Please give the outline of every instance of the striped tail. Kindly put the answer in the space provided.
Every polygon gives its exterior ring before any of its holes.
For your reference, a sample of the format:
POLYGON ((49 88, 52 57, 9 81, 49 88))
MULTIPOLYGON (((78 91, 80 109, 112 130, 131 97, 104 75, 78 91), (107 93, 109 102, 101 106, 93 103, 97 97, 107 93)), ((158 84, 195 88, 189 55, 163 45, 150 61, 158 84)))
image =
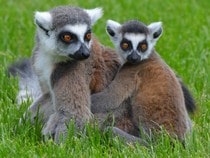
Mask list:
POLYGON ((35 73, 32 68, 31 61, 30 59, 24 59, 20 61, 18 61, 14 63, 8 67, 8 72, 9 76, 12 76, 16 77, 16 75, 19 79, 19 90, 16 100, 17 98, 17 102, 20 106, 24 101, 26 101, 29 99, 33 101, 34 100, 40 96, 42 94, 37 75, 35 73))

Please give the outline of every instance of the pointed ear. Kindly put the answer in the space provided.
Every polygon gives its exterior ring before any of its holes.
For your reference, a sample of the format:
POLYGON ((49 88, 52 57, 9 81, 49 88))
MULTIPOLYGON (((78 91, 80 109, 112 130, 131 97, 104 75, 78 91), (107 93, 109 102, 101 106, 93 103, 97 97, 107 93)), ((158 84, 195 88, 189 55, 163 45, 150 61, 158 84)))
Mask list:
POLYGON ((149 33, 152 39, 152 41, 156 42, 160 37, 161 36, 163 31, 162 26, 162 22, 153 22, 155 23, 150 23, 152 24, 148 25, 149 33))
POLYGON ((112 20, 108 20, 106 26, 106 30, 108 34, 112 40, 115 40, 119 34, 119 29, 120 31, 121 24, 112 20))
POLYGON ((89 16, 91 20, 91 25, 94 25, 96 21, 102 17, 103 13, 103 9, 101 8, 96 8, 92 9, 85 9, 85 10, 89 16))
POLYGON ((35 12, 35 22, 37 26, 41 29, 46 32, 52 29, 52 17, 50 13, 48 12, 37 12, 39 11, 35 12))

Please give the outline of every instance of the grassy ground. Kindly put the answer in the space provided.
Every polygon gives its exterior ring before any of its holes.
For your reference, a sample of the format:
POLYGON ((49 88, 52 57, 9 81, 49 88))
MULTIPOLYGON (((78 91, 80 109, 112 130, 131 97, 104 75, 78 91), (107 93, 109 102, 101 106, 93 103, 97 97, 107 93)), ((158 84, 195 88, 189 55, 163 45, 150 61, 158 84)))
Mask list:
POLYGON ((133 0, 117 1, 103 0, 71 0, 73 1, 61 0, 57 1, 51 0, 27 0, 29 1, 0 0, 0 61, 1 65, 0 70, 0 157, 197 157, 210 157, 210 58, 210 5, 209 0, 184 0, 179 2, 175 0, 168 1, 156 0, 143 0, 139 1, 133 0), (18 58, 30 56, 34 41, 34 34, 35 28, 33 22, 33 15, 35 10, 47 10, 58 5, 65 5, 67 4, 76 5, 81 7, 92 8, 100 6, 104 8, 104 17, 94 26, 94 31, 97 37, 106 45, 112 46, 105 32, 105 23, 107 19, 112 19, 121 22, 131 19, 138 19, 143 21, 148 24, 154 21, 163 21, 164 33, 156 47, 157 50, 170 66, 181 76, 192 92, 196 100, 198 107, 197 113, 191 117, 194 123, 192 135, 187 138, 185 149, 178 143, 172 148, 167 137, 162 137, 148 149, 140 146, 125 145, 118 139, 110 139, 109 133, 101 133, 96 129, 88 127, 87 134, 79 134, 73 137, 73 127, 70 131, 68 140, 65 144, 57 145, 50 141, 43 143, 40 133, 41 129, 41 125, 31 126, 28 121, 19 127, 18 121, 29 104, 25 104, 19 109, 15 102, 15 98, 18 88, 16 79, 9 80, 5 73, 7 65, 18 58))

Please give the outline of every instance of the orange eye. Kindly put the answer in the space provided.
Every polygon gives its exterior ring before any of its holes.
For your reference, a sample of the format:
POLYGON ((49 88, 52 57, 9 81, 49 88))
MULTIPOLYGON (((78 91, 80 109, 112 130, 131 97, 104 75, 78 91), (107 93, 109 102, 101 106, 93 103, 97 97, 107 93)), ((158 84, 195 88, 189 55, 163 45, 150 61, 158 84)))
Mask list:
POLYGON ((129 46, 128 43, 124 42, 123 44, 122 42, 122 49, 125 49, 123 50, 128 49, 129 46))
POLYGON ((141 51, 146 51, 147 48, 147 44, 143 43, 145 44, 142 44, 140 45, 141 51))
POLYGON ((72 39, 71 35, 63 35, 63 40, 68 43, 68 41, 69 43, 72 39))
POLYGON ((85 39, 88 41, 92 40, 91 39, 91 33, 87 33, 85 36, 85 39))

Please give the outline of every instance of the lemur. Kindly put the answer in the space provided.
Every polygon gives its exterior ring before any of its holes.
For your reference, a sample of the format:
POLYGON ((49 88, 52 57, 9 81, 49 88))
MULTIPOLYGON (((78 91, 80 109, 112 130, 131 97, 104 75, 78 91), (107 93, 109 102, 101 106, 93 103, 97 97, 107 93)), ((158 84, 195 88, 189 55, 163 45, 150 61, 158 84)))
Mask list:
MULTIPOLYGON (((91 111, 94 113, 109 113, 113 114, 115 118, 115 122, 114 126, 118 127, 119 129, 114 127, 112 131, 117 132, 121 129, 120 133, 134 135, 133 139, 141 139, 140 131, 152 137, 156 132, 158 133, 162 127, 173 137, 175 137, 182 141, 183 141, 187 132, 191 130, 191 121, 188 115, 185 105, 185 100, 183 90, 186 96, 185 89, 180 83, 178 79, 170 67, 163 61, 154 48, 156 43, 162 34, 162 22, 156 22, 152 23, 148 26, 141 22, 136 20, 129 21, 123 24, 108 19, 106 29, 108 34, 124 64, 120 69, 115 78, 108 87, 101 92, 91 95, 91 102, 92 100, 91 111)), ((193 101, 191 97, 190 102, 193 101)))
MULTIPOLYGON (((70 7, 58 7, 48 12, 36 12, 35 16, 35 20, 37 27, 37 32, 36 43, 32 58, 31 60, 26 60, 20 63, 16 63, 9 68, 9 72, 14 75, 18 75, 20 78, 19 84, 20 90, 17 98, 20 103, 27 98, 27 91, 34 102, 29 108, 28 112, 31 112, 32 122, 37 115, 38 114, 43 116, 44 123, 48 123, 43 130, 43 134, 55 134, 56 141, 59 141, 59 132, 66 132, 66 126, 64 126, 65 119, 69 120, 72 116, 75 117, 77 126, 83 126, 84 121, 81 120, 85 117, 89 118, 91 114, 89 107, 90 105, 89 95, 101 91, 109 84, 116 74, 121 64, 118 56, 115 51, 100 44, 90 33, 92 25, 102 14, 100 9, 86 10, 80 8, 70 7), (69 40, 70 37, 70 42, 66 42, 65 40, 69 40), (91 37, 88 42, 87 37, 91 37), (60 118, 56 117, 61 114, 60 118), (38 82, 39 79, 41 83, 38 82)), ((186 90, 186 96, 190 102, 191 100, 192 96, 180 80, 180 82, 186 90)), ((131 135, 126 137, 129 138, 133 139, 131 135)), ((192 107, 189 101, 189 107, 192 107)))
MULTIPOLYGON (((119 58, 113 49, 102 46, 92 34, 92 27, 97 20, 102 16, 102 9, 98 8, 88 10, 76 7, 66 6, 61 6, 45 12, 35 12, 35 21, 37 28, 35 48, 34 48, 31 60, 27 60, 19 65, 22 65, 22 70, 25 70, 25 74, 14 68, 9 69, 15 72, 21 76, 21 81, 32 77, 36 78, 32 81, 39 81, 40 88, 36 88, 40 93, 29 108, 29 110, 37 114, 37 109, 39 109, 44 115, 46 123, 42 131, 43 135, 54 135, 56 143, 60 141, 60 135, 66 136, 67 129, 66 124, 72 119, 74 119, 76 127, 82 130, 85 124, 92 118, 92 114, 90 110, 90 94, 99 91, 112 80, 112 78, 118 69, 120 62, 119 58), (44 105, 39 107, 39 103, 45 103, 44 105)), ((19 94, 19 97, 24 96, 26 89, 29 84, 25 83, 22 90, 23 94, 19 94)), ((32 99, 34 94, 31 91, 32 99)))

